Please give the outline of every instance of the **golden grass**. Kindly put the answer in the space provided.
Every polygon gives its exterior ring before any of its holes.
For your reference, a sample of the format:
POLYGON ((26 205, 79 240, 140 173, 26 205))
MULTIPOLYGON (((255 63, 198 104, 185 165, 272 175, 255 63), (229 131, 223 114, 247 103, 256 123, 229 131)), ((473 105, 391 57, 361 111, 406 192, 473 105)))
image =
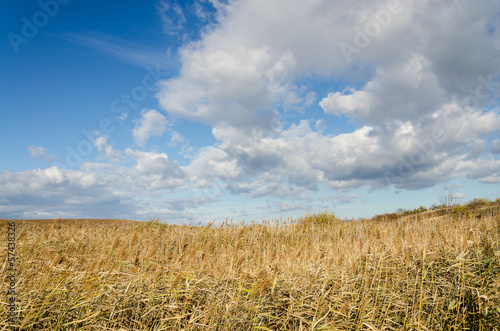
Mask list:
MULTIPOLYGON (((200 227, 165 225, 154 221, 125 227, 118 224, 102 226, 97 223, 54 222, 46 226, 39 226, 34 223, 18 224, 17 251, 17 297, 20 314, 16 329, 29 330, 500 330, 500 214, 481 217, 445 217, 414 220, 341 222, 330 214, 319 214, 288 222, 277 221, 261 224, 235 225, 225 224, 220 227, 200 227)), ((8 330, 6 296, 1 297, 0 327, 8 330)), ((1 257, 6 260, 7 240, 0 242, 1 257)))
POLYGON ((132 220, 110 219, 22 219, 16 220, 0 219, 0 226, 5 225, 10 222, 15 221, 19 225, 33 225, 40 226, 64 224, 81 225, 91 225, 95 224, 104 225, 137 225, 141 222, 132 220))

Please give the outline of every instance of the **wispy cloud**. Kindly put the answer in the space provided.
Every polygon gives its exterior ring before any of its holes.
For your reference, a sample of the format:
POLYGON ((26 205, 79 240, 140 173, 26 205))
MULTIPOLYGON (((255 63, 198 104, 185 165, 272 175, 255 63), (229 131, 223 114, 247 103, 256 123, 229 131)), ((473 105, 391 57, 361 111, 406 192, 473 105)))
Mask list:
POLYGON ((171 138, 168 144, 170 146, 175 146, 180 143, 184 142, 185 138, 178 132, 177 131, 173 131, 171 134, 171 138))
POLYGON ((445 185, 444 188, 446 190, 452 190, 460 188, 465 187, 465 185, 460 183, 454 183, 456 184, 449 185, 445 185))
POLYGON ((156 13, 162 23, 163 32, 169 36, 174 36, 179 40, 186 42, 202 37, 203 27, 209 26, 217 21, 217 10, 225 8, 219 1, 205 0, 196 0, 190 4, 186 1, 170 0, 160 0, 156 6, 156 13), (196 26, 201 29, 193 29, 193 26, 196 26))
POLYGON ((157 13, 161 20, 163 25, 163 31, 168 34, 173 35, 177 35, 183 28, 186 22, 186 18, 184 14, 181 6, 175 1, 168 2, 163 0, 158 3, 156 7, 157 13))
POLYGON ((58 156, 48 154, 46 149, 42 147, 38 146, 28 146, 27 148, 30 152, 30 157, 41 159, 47 162, 52 162, 56 160, 58 156))
POLYGON ((104 33, 92 31, 84 33, 70 32, 63 36, 57 36, 57 37, 82 46, 97 50, 120 61, 142 67, 159 65, 163 68, 169 68, 173 69, 177 67, 175 60, 170 55, 169 51, 163 51, 128 41, 104 33))

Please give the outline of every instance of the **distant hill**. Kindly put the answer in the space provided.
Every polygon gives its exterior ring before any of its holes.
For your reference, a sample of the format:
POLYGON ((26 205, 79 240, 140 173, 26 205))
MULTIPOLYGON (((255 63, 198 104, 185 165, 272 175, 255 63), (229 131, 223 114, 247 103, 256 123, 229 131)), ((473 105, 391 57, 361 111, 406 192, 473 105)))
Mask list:
POLYGON ((434 206, 430 208, 423 206, 413 210, 398 210, 398 212, 373 216, 370 220, 377 221, 405 220, 441 217, 448 215, 467 217, 471 217, 475 216, 477 217, 500 214, 500 199, 493 201, 485 199, 474 199, 466 204, 456 204, 452 206, 434 206))

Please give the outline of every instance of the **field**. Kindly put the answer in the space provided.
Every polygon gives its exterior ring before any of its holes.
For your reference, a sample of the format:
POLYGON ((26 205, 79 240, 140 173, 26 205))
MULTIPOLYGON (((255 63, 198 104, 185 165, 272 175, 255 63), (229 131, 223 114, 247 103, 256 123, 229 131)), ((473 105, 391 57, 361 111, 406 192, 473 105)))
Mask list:
MULTIPOLYGON (((174 226, 157 222, 137 223, 126 221, 17 221, 16 256, 17 271, 16 296, 19 319, 13 324, 9 323, 5 292, 8 280, 4 279, 1 301, 0 329, 45 330, 500 330, 500 215, 498 208, 456 209, 407 215, 402 217, 379 216, 371 220, 343 221, 328 213, 310 215, 300 219, 236 225, 228 223, 215 227, 174 226)), ((2 261, 7 261, 7 241, 2 239, 0 246, 2 261)), ((2 233, 7 234, 7 223, 0 224, 2 233)), ((5 276, 7 262, 1 265, 5 276)))

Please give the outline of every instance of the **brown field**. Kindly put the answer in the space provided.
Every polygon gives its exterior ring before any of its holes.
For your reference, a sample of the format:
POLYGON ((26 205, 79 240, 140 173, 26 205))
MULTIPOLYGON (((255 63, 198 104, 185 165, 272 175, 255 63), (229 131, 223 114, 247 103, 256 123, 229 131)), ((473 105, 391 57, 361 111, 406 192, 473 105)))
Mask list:
POLYGON ((0 226, 7 224, 9 222, 15 221, 19 225, 36 225, 42 226, 62 224, 81 225, 90 225, 94 224, 105 225, 136 225, 140 223, 139 221, 130 220, 110 219, 22 219, 14 220, 0 219, 0 226))
MULTIPOLYGON (((6 291, 8 280, 4 279, 1 301, 0 329, 45 330, 500 330, 500 214, 496 211, 478 214, 445 213, 439 216, 429 213, 419 219, 412 217, 343 222, 326 213, 286 222, 280 221, 257 224, 223 225, 219 227, 196 227, 110 220, 34 220, 16 221, 16 296, 19 319, 14 325, 7 321, 6 291)), ((1 240, 0 247, 2 262, 7 259, 7 240, 1 240)), ((0 222, 1 233, 7 234, 7 222, 0 222)), ((6 276, 6 262, 1 266, 6 276)))

